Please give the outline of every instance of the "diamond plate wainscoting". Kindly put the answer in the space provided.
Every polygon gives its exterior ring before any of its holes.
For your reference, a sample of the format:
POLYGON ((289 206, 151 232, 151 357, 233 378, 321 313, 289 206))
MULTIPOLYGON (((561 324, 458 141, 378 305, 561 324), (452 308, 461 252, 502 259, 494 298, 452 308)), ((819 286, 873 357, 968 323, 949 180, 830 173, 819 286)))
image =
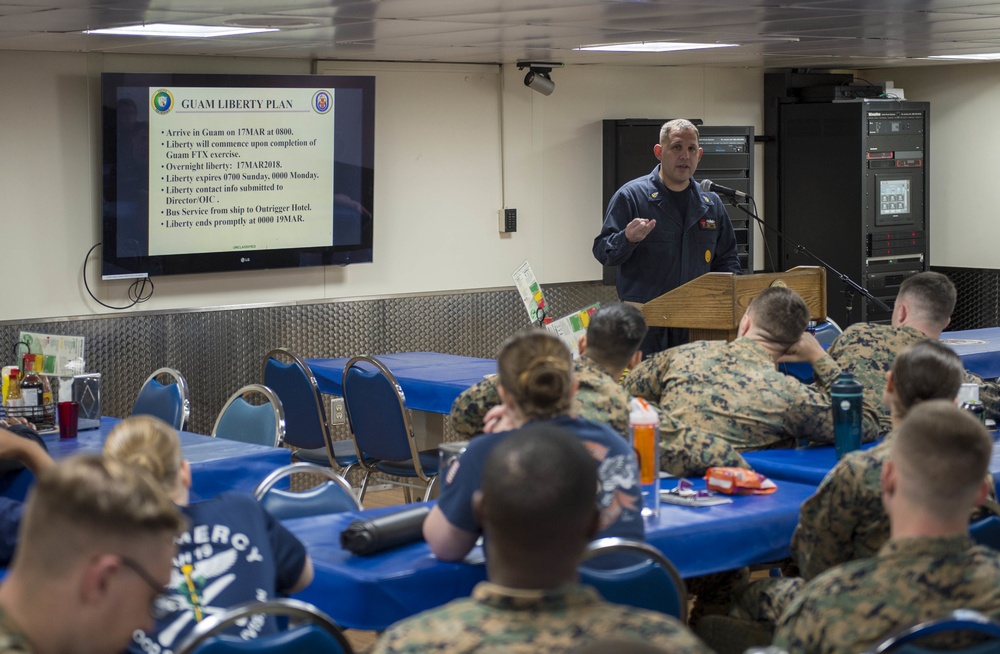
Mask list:
MULTIPOLYGON (((155 369, 166 366, 180 370, 189 383, 193 403, 189 431, 209 434, 217 414, 230 394, 245 384, 261 382, 261 359, 271 348, 286 347, 305 358, 332 358, 406 351, 433 351, 470 356, 493 358, 506 338, 527 324, 527 314, 515 289, 503 289, 440 294, 195 311, 135 313, 0 324, 0 341, 6 348, 0 362, 13 362, 13 350, 20 330, 51 334, 85 336, 86 371, 102 373, 102 398, 104 415, 127 417, 143 380, 155 369)), ((557 317, 598 301, 604 303, 616 301, 615 290, 596 281, 547 285, 544 290, 547 303, 557 317)), ((345 426, 334 428, 334 438, 350 438, 345 426)), ((459 440, 445 420, 444 440, 459 440)))
POLYGON ((948 330, 962 330, 986 328, 1000 325, 1000 270, 944 267, 933 266, 932 270, 945 274, 954 282, 957 292, 957 302, 948 330))

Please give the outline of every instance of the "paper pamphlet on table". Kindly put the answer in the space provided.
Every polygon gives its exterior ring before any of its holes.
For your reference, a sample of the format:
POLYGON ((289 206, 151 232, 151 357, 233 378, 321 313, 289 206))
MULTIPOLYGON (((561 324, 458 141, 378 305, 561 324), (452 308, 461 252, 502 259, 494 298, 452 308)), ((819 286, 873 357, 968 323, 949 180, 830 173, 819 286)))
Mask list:
POLYGON ((83 372, 84 350, 85 340, 84 336, 69 336, 42 334, 22 331, 19 335, 19 342, 28 346, 28 352, 43 355, 43 374, 62 377, 70 377, 83 372))
POLYGON ((701 507, 732 503, 733 499, 721 496, 709 490, 695 490, 692 483, 688 479, 680 478, 676 487, 671 489, 661 489, 659 493, 662 502, 691 507, 701 507))
POLYGON ((551 318, 546 318, 546 305, 542 291, 532 270, 529 263, 526 261, 516 269, 512 275, 513 280, 528 314, 531 323, 535 324, 551 322, 551 318))
POLYGON ((671 491, 660 490, 660 502, 691 507, 704 507, 725 504, 733 502, 732 498, 714 495, 703 497, 702 496, 683 494, 676 494, 671 491))
POLYGON ((595 303, 587 307, 545 325, 548 330, 560 338, 572 352, 574 357, 578 356, 579 339, 585 334, 590 321, 590 317, 600 308, 600 303, 595 303))

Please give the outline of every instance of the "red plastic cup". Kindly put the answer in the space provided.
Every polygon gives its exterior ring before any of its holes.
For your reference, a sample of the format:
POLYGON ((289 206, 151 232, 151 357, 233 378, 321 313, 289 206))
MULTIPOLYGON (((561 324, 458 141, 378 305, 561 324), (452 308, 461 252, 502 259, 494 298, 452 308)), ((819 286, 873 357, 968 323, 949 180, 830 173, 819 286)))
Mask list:
POLYGON ((79 403, 74 401, 66 401, 64 402, 59 402, 57 406, 58 422, 60 438, 77 438, 78 427, 79 403))

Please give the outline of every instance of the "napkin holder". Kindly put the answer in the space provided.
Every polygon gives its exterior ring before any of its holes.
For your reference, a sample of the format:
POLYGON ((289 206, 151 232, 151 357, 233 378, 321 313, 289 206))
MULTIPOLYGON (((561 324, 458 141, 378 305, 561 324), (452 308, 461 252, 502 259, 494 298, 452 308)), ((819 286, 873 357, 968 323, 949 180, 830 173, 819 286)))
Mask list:
POLYGON ((79 405, 78 430, 99 429, 102 415, 101 390, 101 372, 74 375, 72 383, 72 397, 79 405))

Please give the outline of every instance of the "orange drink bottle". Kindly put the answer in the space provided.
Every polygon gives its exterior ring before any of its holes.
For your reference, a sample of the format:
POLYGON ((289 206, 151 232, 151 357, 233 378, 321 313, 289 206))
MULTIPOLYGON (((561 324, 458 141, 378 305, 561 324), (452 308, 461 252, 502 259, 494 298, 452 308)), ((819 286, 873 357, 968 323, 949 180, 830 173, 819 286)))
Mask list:
POLYGON ((636 454, 639 467, 639 483, 642 491, 644 516, 657 516, 659 508, 659 491, 658 487, 659 469, 659 436, 658 431, 659 421, 656 413, 644 399, 634 397, 630 403, 631 408, 629 420, 632 446, 636 454))

